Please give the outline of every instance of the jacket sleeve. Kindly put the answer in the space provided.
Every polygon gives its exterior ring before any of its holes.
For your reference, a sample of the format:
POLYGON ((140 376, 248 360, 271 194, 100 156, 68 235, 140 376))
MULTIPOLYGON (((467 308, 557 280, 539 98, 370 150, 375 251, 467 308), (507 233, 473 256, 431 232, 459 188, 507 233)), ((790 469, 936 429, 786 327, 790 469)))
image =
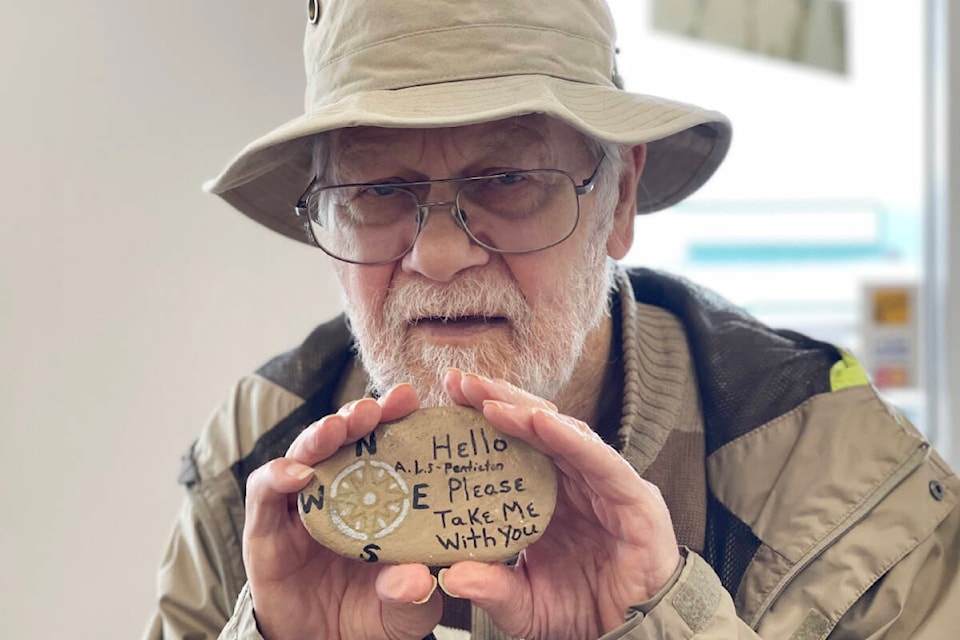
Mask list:
POLYGON ((301 398, 258 376, 249 376, 238 382, 227 399, 213 415, 184 459, 179 481, 187 487, 187 497, 179 513, 157 576, 158 603, 146 635, 146 640, 157 640, 173 638, 213 639, 219 636, 230 618, 246 581, 242 552, 242 536, 245 508, 242 492, 231 469, 234 463, 249 452, 258 438, 302 402, 301 398))
POLYGON ((253 611, 253 606, 249 591, 249 584, 245 584, 237 600, 233 614, 219 636, 220 640, 264 640, 259 631, 253 611))
POLYGON ((158 605, 144 640, 156 640, 177 638, 216 639, 229 616, 233 604, 227 602, 222 576, 215 560, 211 555, 216 545, 197 517, 194 503, 192 497, 182 505, 157 576, 158 605))
POLYGON ((625 624, 604 636, 601 640, 654 640, 695 638, 699 640, 734 640, 759 638, 747 625, 738 618, 732 599, 709 564, 693 551, 683 550, 684 565, 676 581, 663 592, 650 601, 630 608, 627 612, 625 624))
MULTIPOLYGON (((890 566, 886 567, 869 588, 844 611, 836 612, 836 623, 819 613, 802 593, 792 594, 782 599, 765 617, 760 627, 776 627, 782 631, 762 635, 765 640, 816 640, 850 638, 869 640, 938 640, 955 636, 960 623, 960 509, 955 505, 930 534, 917 541, 914 547, 890 566), (782 624, 783 619, 800 620, 793 624, 782 624)), ((654 640, 695 638, 699 640, 737 640, 762 638, 738 617, 732 599, 710 566, 693 552, 685 551, 684 565, 676 582, 649 602, 629 608, 624 624, 601 639, 654 640)), ((939 478, 946 494, 960 495, 960 482, 937 457, 935 464, 940 470, 939 478)), ((876 533, 882 544, 883 532, 876 533)), ((823 579, 830 580, 828 568, 823 579)), ((824 566, 814 570, 823 573, 824 566)))
MULTIPOLYGON (((869 640, 936 640, 955 637, 960 626, 960 507, 955 505, 932 533, 918 542, 917 546, 884 573, 864 595, 841 617, 830 638, 854 637, 869 640)), ((946 465, 936 457, 936 462, 944 473, 940 476, 945 500, 960 495, 960 481, 954 474, 947 474, 946 465)))
POLYGON ((241 548, 241 533, 228 511, 242 507, 232 499, 223 500, 223 492, 213 485, 230 479, 224 478, 192 486, 179 513, 157 576, 158 603, 144 640, 157 640, 174 638, 213 639, 218 637, 231 615, 245 582, 241 548))

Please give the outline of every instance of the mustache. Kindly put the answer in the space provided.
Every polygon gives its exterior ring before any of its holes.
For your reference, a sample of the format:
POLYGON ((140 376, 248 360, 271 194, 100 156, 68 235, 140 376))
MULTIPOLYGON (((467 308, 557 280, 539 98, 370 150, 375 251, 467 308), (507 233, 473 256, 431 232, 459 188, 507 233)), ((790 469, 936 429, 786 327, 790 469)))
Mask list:
POLYGON ((448 283, 440 284, 431 281, 411 280, 391 287, 385 302, 385 316, 390 324, 415 324, 420 321, 433 320, 448 321, 460 319, 505 319, 517 322, 529 314, 530 307, 519 289, 512 281, 496 280, 479 276, 460 277, 448 283))

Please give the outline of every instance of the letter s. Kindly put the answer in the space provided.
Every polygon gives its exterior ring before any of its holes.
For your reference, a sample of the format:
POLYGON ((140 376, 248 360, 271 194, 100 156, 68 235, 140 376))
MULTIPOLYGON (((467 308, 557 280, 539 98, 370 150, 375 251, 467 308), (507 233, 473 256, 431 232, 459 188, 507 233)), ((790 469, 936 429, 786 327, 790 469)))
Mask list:
POLYGON ((379 558, 375 552, 381 550, 381 547, 375 544, 370 544, 363 547, 363 552, 360 557, 367 563, 375 563, 379 561, 379 558))

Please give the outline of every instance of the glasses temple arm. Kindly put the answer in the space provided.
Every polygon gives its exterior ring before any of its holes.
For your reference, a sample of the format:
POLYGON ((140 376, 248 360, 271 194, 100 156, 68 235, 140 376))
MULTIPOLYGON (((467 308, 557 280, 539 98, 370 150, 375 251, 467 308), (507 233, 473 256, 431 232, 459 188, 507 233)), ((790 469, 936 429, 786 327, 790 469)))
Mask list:
POLYGON ((598 176, 600 168, 603 163, 603 161, 606 156, 602 155, 590 177, 583 181, 581 185, 575 187, 577 195, 580 196, 590 193, 594 189, 596 180, 598 176))
POLYGON ((299 198, 294 208, 294 212, 299 217, 308 215, 308 209, 307 198, 313 190, 319 180, 319 176, 315 176, 307 186, 299 198))

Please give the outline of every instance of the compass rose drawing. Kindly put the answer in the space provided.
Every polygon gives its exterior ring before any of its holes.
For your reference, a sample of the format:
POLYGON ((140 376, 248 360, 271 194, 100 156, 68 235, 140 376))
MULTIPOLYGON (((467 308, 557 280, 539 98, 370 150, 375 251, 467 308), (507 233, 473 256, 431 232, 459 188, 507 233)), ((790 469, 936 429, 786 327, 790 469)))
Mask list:
POLYGON ((394 531, 406 517, 410 506, 409 491, 405 482, 390 465, 380 461, 364 460, 353 463, 342 470, 335 478, 330 489, 331 507, 329 511, 333 523, 344 534, 355 539, 364 540, 380 538, 394 531))

